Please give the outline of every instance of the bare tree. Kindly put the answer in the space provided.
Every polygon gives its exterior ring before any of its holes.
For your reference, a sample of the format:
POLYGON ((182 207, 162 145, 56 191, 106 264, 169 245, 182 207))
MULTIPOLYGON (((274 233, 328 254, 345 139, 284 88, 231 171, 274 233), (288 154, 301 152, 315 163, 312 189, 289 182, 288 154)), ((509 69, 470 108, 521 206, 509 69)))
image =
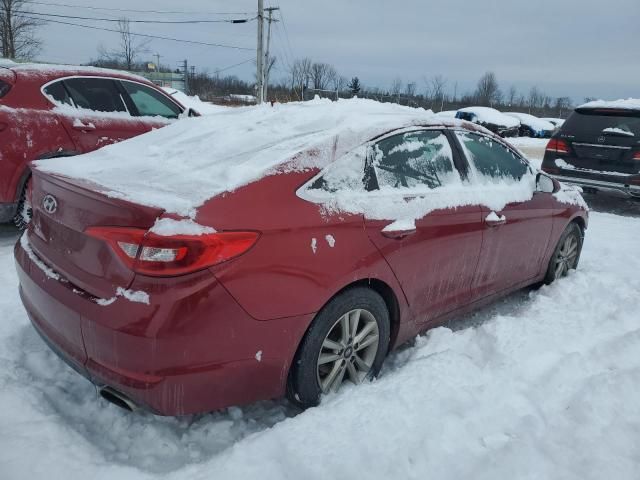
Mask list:
POLYGON ((405 95, 409 98, 414 97, 416 93, 416 83, 414 82, 408 82, 405 87, 405 95))
POLYGON ((533 86, 530 90, 528 100, 529 112, 530 114, 532 109, 537 108, 542 104, 543 100, 543 96, 537 87, 538 86, 533 86))
POLYGON ((507 96, 508 105, 510 106, 514 106, 516 101, 517 95, 517 90, 515 86, 511 86, 509 89, 507 96))
POLYGON ((433 108, 435 104, 440 104, 441 110, 443 106, 445 98, 445 90, 447 83, 447 81, 442 75, 438 74, 430 78, 425 80, 427 84, 427 96, 431 101, 431 108, 433 108))
POLYGON ((42 41, 35 35, 36 29, 46 22, 29 15, 31 11, 26 0, 0 0, 0 44, 3 57, 14 59, 28 59, 32 58, 37 54, 41 47, 42 41))
POLYGON ((502 96, 495 74, 492 72, 487 72, 482 76, 477 85, 475 94, 476 100, 480 105, 488 106, 492 106, 500 102, 502 96))
POLYGON ((301 59, 298 59, 294 61, 290 71, 290 86, 292 91, 297 92, 298 90, 302 98, 302 91, 309 87, 309 83, 311 78, 311 71, 312 61, 308 58, 301 59))
POLYGON ((396 97, 397 102, 401 92, 402 92, 403 82, 401 78, 397 77, 393 81, 391 85, 390 92, 391 95, 396 97))
POLYGON ((331 79, 332 74, 335 74, 335 69, 331 65, 324 63, 313 63, 311 66, 311 78, 313 85, 314 89, 322 90, 326 89, 328 83, 331 79))
POLYGON ((151 40, 135 41, 135 35, 131 33, 129 20, 125 18, 121 18, 118 22, 118 31, 120 35, 120 44, 117 50, 110 51, 101 46, 98 49, 100 56, 100 60, 105 61, 116 61, 128 70, 132 70, 136 63, 137 58, 143 53, 148 52, 148 46, 151 40))

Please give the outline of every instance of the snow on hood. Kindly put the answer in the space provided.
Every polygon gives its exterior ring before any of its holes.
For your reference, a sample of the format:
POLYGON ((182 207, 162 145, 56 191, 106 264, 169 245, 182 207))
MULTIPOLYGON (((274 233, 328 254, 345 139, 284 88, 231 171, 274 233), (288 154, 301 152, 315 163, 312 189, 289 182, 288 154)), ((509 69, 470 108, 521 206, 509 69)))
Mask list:
POLYGON ((267 105, 226 109, 214 115, 184 119, 169 126, 82 156, 50 159, 34 162, 34 166, 40 171, 89 181, 97 185, 102 192, 109 196, 163 209, 181 216, 195 218, 197 208, 210 198, 246 185, 267 175, 281 172, 285 163, 287 171, 300 171, 311 168, 321 168, 374 136, 396 128, 415 125, 438 125, 461 126, 466 122, 438 118, 430 111, 360 99, 341 100, 337 102, 319 100, 271 106, 267 105))
POLYGON ((629 98, 627 99, 622 99, 611 101, 598 100, 586 103, 576 108, 578 109, 584 109, 607 108, 617 109, 634 110, 640 110, 640 99, 629 98))
POLYGON ((466 112, 475 114, 477 118, 478 122, 485 123, 508 127, 516 127, 520 125, 520 122, 514 118, 504 114, 497 110, 489 107, 467 107, 459 110, 461 112, 466 112))
POLYGON ((556 127, 550 122, 526 113, 514 112, 504 112, 505 115, 510 116, 519 120, 523 124, 529 126, 537 131, 553 131, 556 127))

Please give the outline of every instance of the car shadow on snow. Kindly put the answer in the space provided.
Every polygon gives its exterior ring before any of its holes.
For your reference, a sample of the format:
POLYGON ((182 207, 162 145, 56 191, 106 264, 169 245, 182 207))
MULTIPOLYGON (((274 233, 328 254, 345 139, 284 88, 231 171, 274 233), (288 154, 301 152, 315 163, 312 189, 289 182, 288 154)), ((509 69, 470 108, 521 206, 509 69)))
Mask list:
POLYGON ((600 194, 591 194, 583 193, 583 196, 590 209, 597 212, 608 213, 623 216, 640 218, 640 199, 626 198, 616 196, 600 194))

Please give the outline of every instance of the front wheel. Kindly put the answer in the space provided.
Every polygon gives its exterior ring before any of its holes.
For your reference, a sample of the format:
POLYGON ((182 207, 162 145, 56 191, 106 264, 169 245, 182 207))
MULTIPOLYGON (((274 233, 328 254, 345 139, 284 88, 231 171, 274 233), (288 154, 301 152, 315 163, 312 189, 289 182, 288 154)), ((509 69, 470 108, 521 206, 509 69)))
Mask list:
POLYGON ((306 333, 297 353, 289 376, 288 389, 288 397, 294 403, 304 408, 318 405, 322 394, 338 391, 345 382, 359 384, 376 376, 379 372, 389 347, 390 325, 388 309, 382 297, 374 291, 367 288, 358 287, 345 291, 334 298, 321 310, 306 333))
POLYGON ((582 248, 583 240, 583 236, 581 228, 575 223, 571 223, 565 230, 562 235, 550 260, 544 282, 549 284, 558 279, 567 275, 568 271, 577 268, 582 248))

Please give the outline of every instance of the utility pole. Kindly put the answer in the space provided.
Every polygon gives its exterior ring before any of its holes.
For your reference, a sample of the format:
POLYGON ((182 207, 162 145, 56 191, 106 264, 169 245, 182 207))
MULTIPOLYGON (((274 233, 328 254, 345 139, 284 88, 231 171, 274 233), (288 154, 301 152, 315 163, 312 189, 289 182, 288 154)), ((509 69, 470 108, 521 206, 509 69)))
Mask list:
POLYGON ((156 58, 156 71, 159 72, 160 72, 160 61, 161 55, 158 53, 154 54, 154 55, 156 58))
POLYGON ((257 104, 263 104, 264 84, 264 67, 263 63, 264 57, 263 45, 264 37, 263 31, 264 25, 263 26, 264 18, 264 4, 263 0, 258 0, 258 10, 257 21, 258 25, 257 32, 257 71, 256 75, 257 83, 257 104))
POLYGON ((182 65, 183 70, 184 84, 185 93, 188 94, 190 93, 189 89, 188 72, 188 61, 185 59, 183 62, 183 67, 182 65))
POLYGON ((264 10, 268 12, 268 25, 267 40, 265 57, 264 64, 264 82, 263 89, 264 87, 263 99, 268 102, 268 89, 270 61, 270 49, 271 27, 272 22, 276 22, 279 20, 273 19, 273 11, 279 10, 279 7, 271 7, 264 10))

